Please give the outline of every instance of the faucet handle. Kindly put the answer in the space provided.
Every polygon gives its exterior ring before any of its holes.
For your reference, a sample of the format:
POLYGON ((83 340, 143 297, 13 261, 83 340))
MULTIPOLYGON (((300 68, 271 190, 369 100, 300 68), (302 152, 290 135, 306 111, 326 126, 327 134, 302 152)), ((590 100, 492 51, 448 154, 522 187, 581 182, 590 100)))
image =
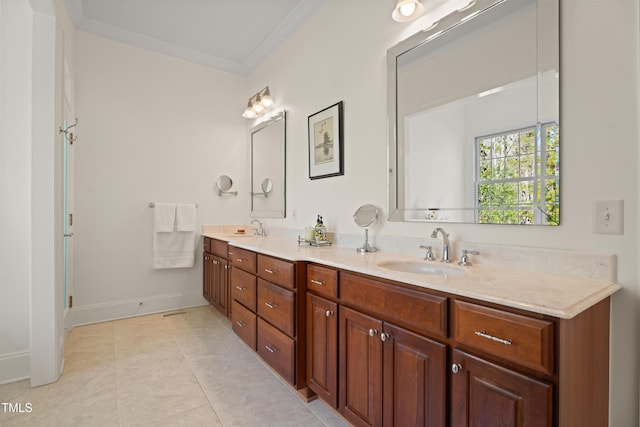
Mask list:
POLYGON ((432 261, 436 259, 432 250, 432 246, 430 246, 420 245, 419 248, 424 249, 428 250, 427 251, 425 255, 424 260, 432 261))
POLYGON ((472 263, 469 259, 468 254, 478 255, 481 254, 477 251, 464 249, 462 252, 462 255, 458 264, 462 266, 470 266, 473 264, 472 263))

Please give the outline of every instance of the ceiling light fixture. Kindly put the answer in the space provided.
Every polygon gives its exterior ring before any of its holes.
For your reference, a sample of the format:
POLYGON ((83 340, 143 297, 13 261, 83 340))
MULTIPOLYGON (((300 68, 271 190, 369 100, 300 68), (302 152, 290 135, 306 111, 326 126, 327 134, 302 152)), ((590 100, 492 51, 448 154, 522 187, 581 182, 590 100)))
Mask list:
POLYGON ((413 20, 419 17, 424 12, 424 7, 419 0, 398 0, 396 7, 392 13, 392 17, 395 21, 400 22, 408 22, 413 20))
POLYGON ((273 100, 270 93, 269 87, 268 86, 263 89, 254 95, 249 99, 248 104, 242 115, 244 117, 250 119, 256 118, 263 113, 270 107, 273 105, 273 100))

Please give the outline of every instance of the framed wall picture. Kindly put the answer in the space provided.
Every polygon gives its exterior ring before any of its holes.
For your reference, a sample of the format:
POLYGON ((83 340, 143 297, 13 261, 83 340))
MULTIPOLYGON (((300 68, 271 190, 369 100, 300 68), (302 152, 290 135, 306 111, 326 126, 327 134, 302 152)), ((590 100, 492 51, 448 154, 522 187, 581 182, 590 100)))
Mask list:
POLYGON ((343 148, 343 102, 341 101, 308 117, 309 161, 309 179, 316 179, 342 175, 344 174, 343 148))

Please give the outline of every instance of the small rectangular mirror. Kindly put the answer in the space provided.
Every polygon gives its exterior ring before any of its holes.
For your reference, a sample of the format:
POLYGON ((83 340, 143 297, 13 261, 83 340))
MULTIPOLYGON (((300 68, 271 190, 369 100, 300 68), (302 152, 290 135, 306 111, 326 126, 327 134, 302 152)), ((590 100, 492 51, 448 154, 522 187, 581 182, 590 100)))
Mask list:
POLYGON ((286 207, 286 111, 282 111, 268 120, 259 124, 251 129, 251 217, 263 217, 272 218, 285 217, 286 207))

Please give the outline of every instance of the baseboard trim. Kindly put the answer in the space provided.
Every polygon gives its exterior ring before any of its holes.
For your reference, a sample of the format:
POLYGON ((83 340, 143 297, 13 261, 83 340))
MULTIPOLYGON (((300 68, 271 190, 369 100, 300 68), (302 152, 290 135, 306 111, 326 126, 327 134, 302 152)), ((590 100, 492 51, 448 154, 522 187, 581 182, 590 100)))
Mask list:
POLYGON ((11 353, 0 355, 0 385, 19 381, 31 378, 30 377, 30 351, 25 351, 21 352, 11 353))
POLYGON ((178 293, 161 295, 136 299, 123 300, 106 303, 81 306, 77 306, 70 309, 65 319, 65 328, 68 329, 78 326, 102 322, 146 315, 168 311, 206 305, 208 304, 200 292, 194 292, 192 293, 178 293))

